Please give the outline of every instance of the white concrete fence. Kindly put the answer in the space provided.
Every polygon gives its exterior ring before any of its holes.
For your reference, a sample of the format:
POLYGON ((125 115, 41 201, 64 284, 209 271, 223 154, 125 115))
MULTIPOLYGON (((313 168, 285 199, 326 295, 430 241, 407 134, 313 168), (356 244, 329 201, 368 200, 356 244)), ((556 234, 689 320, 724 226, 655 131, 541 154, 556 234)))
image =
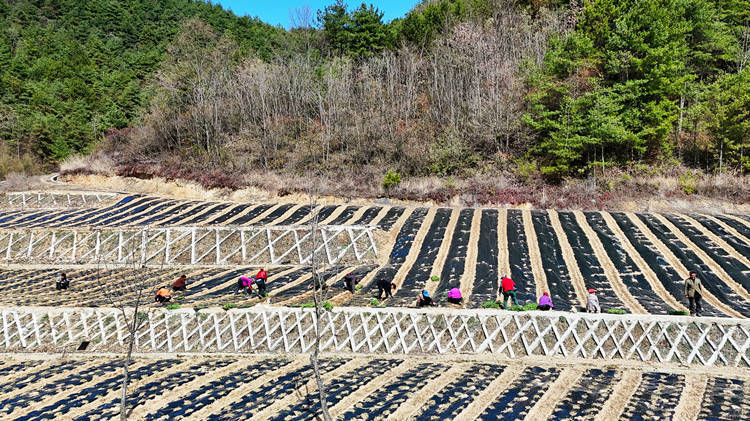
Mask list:
MULTIPOLYGON (((321 351, 373 354, 493 354, 508 358, 542 356, 610 360, 626 360, 653 363, 674 363, 704 366, 750 367, 750 320, 642 315, 603 315, 551 312, 513 312, 490 310, 337 308, 323 313, 321 351)), ((314 342, 314 312, 310 309, 271 307, 254 307, 232 310, 152 309, 142 315, 148 319, 136 335, 136 351, 147 352, 301 353, 309 351, 314 342)), ((129 335, 122 315, 117 309, 99 308, 21 308, 1 308, 3 333, 0 342, 6 352, 45 351, 74 348, 83 341, 91 341, 87 351, 121 351, 129 335)))
POLYGON ((85 192, 77 193, 23 192, 15 192, 0 195, 0 206, 4 207, 28 209, 29 208, 53 208, 74 207, 97 206, 106 201, 112 201, 119 196, 113 193, 89 193, 85 192))
POLYGON ((169 265, 202 265, 206 266, 241 265, 274 265, 285 264, 308 265, 313 255, 328 265, 362 262, 377 259, 377 248, 374 236, 375 227, 356 225, 328 225, 319 227, 314 242, 311 229, 306 226, 230 227, 174 227, 139 229, 135 228, 104 229, 100 230, 76 229, 0 230, 0 262, 8 263, 55 264, 143 264, 152 266, 169 265))

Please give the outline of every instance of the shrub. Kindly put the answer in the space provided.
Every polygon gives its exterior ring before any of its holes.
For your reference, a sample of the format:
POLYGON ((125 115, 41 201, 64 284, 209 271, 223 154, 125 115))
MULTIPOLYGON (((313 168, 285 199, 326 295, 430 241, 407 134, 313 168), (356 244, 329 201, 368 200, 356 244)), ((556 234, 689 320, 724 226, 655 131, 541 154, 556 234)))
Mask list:
POLYGON ((430 279, 435 282, 438 282, 440 278, 438 276, 434 275, 430 277, 430 279))
POLYGON ((314 307, 314 302, 305 302, 299 307, 304 308, 310 308, 314 307))
POLYGON ((358 291, 362 289, 362 285, 356 285, 355 287, 355 291, 358 291))
POLYGON ((325 301, 322 305, 322 307, 328 311, 331 311, 333 308, 333 304, 328 301, 325 301))
POLYGON ((612 314, 626 314, 627 312, 626 310, 622 309, 609 309, 608 308, 607 313, 612 314))
POLYGON ((179 296, 175 297, 176 302, 177 301, 180 301, 184 299, 186 297, 182 296, 179 296))
POLYGON ((678 315, 685 316, 689 314, 687 311, 683 310, 671 310, 667 313, 670 315, 678 315))
POLYGON ((369 302, 370 305, 376 307, 380 305, 380 304, 379 300, 375 299, 371 299, 369 302))
POLYGON ((238 307, 237 306, 237 304, 233 303, 227 303, 222 306, 222 307, 225 311, 230 309, 238 307))
POLYGON ((523 306, 523 311, 530 311, 537 310, 538 306, 538 304, 534 302, 530 303, 528 303, 523 306))
POLYGON ((399 173, 389 170, 384 176, 383 183, 382 181, 382 186, 387 192, 401 183, 401 177, 399 173))
POLYGON ((686 194, 689 195, 696 193, 698 187, 697 178, 695 174, 689 170, 684 173, 680 175, 678 181, 680 189, 686 194))
POLYGON ((524 311, 524 307, 520 306, 512 305, 507 308, 507 310, 512 311, 524 311))
POLYGON ((500 308, 500 304, 493 300, 491 300, 483 303, 481 307, 484 308, 500 308))
POLYGON ((194 311, 197 312, 200 310, 207 308, 207 306, 205 305, 199 305, 195 307, 194 306, 194 311))
POLYGON ((165 307, 169 310, 179 309, 180 307, 180 305, 175 303, 176 304, 170 304, 165 307))

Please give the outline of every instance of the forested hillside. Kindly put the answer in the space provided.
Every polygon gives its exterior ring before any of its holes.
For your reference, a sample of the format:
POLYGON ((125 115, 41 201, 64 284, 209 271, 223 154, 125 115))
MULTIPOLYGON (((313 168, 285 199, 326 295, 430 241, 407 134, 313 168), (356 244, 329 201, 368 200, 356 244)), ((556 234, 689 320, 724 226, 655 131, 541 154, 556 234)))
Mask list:
POLYGON ((706 173, 750 171, 750 0, 598 0, 576 1, 446 0, 424 1, 403 18, 384 24, 381 12, 372 6, 334 3, 320 11, 297 10, 293 29, 286 31, 249 18, 237 18, 215 6, 185 0, 116 2, 112 1, 60 1, 6 1, 0 10, 2 121, 0 134, 16 153, 30 151, 45 162, 54 162, 106 138, 100 148, 134 171, 132 164, 169 168, 171 174, 188 174, 193 167, 234 174, 258 171, 297 175, 314 171, 339 176, 353 173, 377 184, 387 170, 406 176, 469 176, 511 173, 522 182, 541 178, 549 182, 612 172, 655 172, 692 167, 706 173))
POLYGON ((0 136, 15 155, 30 152, 44 162, 53 162, 77 152, 85 151, 109 129, 119 129, 137 124, 137 118, 147 109, 152 93, 149 82, 165 58, 166 47, 180 31, 181 23, 190 18, 202 19, 215 31, 228 34, 240 49, 259 57, 270 58, 276 49, 283 31, 253 19, 237 17, 217 6, 212 6, 200 1, 182 0, 85 0, 48 0, 44 1, 12 0, 0 2, 0 136))

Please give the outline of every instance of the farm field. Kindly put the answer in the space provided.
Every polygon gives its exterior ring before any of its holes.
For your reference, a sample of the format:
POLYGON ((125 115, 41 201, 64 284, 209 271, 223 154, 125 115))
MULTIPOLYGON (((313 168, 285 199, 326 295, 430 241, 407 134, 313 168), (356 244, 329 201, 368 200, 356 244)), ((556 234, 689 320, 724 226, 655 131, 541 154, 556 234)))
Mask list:
MULTIPOLYGON (((320 225, 338 233, 351 232, 355 251, 325 265, 324 274, 332 304, 342 306, 372 306, 376 279, 385 278, 397 285, 392 298, 377 301, 377 306, 410 306, 421 289, 429 290, 440 306, 449 306, 445 299, 451 287, 461 288, 465 308, 478 308, 489 301, 500 299, 496 282, 502 274, 514 278, 522 304, 531 302, 548 290, 557 310, 577 310, 585 303, 586 289, 595 288, 604 310, 617 309, 632 313, 665 314, 686 310, 683 281, 691 269, 697 271, 705 287, 704 316, 747 318, 750 314, 750 217, 743 215, 649 214, 512 209, 448 208, 378 205, 360 206, 326 204, 315 207, 320 225), (344 289, 343 277, 352 272, 360 285, 354 295, 344 289)), ((292 237, 303 237, 312 213, 309 205, 278 202, 255 204, 172 199, 138 195, 109 194, 72 196, 35 194, 24 198, 27 203, 43 203, 43 208, 26 208, 18 197, 5 197, 0 212, 0 285, 3 290, 0 305, 100 306, 106 304, 95 289, 98 282, 123 282, 135 276, 150 276, 155 285, 166 283, 184 273, 189 279, 188 290, 178 298, 181 305, 255 304, 298 305, 307 302, 311 293, 310 270, 292 237), (128 241, 137 242, 143 237, 143 250, 161 245, 149 263, 148 273, 120 267, 116 258, 128 241), (261 300, 233 295, 238 276, 252 275, 262 266, 269 271, 268 298, 261 300), (60 293, 52 289, 55 272, 64 270, 72 280, 72 289, 60 293), (102 257, 91 250, 109 245, 107 271, 96 270, 102 257), (165 254, 158 254, 163 242, 174 248, 165 254)))
POLYGON ((308 420, 319 413, 309 356, 313 313, 302 309, 312 301, 311 255, 320 257, 320 273, 334 310, 325 313, 321 364, 331 413, 335 419, 630 420, 648 419, 741 420, 750 418, 750 331, 744 319, 750 316, 750 217, 739 215, 594 212, 494 208, 458 208, 378 203, 369 205, 289 203, 281 200, 255 203, 216 202, 116 193, 77 192, 0 195, 0 300, 6 352, 0 360, 0 419, 113 419, 118 416, 124 331, 120 313, 111 308, 102 284, 112 293, 144 280, 154 287, 166 286, 182 274, 188 276, 187 290, 175 293, 169 310, 147 298, 147 325, 135 335, 138 356, 131 366, 130 399, 133 420, 232 419, 308 420), (518 313, 482 308, 501 299, 497 286, 502 274, 514 278, 521 304, 532 303, 546 290, 560 313, 534 312, 518 313), (686 311, 683 279, 694 269, 706 287, 702 318, 668 316, 686 311), (261 268, 268 270, 267 297, 236 292, 239 276, 253 276, 261 268), (579 315, 564 312, 581 312, 588 288, 596 289, 604 311, 616 310, 633 315, 579 315), (430 291, 438 306, 429 310, 408 310, 423 288, 430 291), (383 278, 396 284, 391 298, 377 299, 376 280, 383 278), (447 292, 456 286, 465 298, 461 306, 446 303, 447 292), (53 282, 59 272, 67 273, 71 288, 58 292, 53 282), (317 215, 321 244, 310 242, 310 222, 317 215), (346 275, 357 279, 354 293, 344 287, 346 275), (91 342, 88 351, 68 353, 84 342, 91 342))
MULTIPOLYGON (((341 357, 328 355, 321 359, 323 378, 327 381, 330 412, 335 419, 385 419, 398 420, 463 419, 510 420, 533 419, 657 419, 744 420, 750 416, 750 376, 700 370, 667 371, 579 364, 554 366, 482 359, 418 357, 341 357)), ((196 357, 137 358, 132 364, 130 400, 134 407, 131 419, 160 420, 180 418, 221 420, 252 419, 288 420, 313 418, 318 412, 315 400, 316 391, 308 358, 304 356, 196 357)), ((72 419, 76 420, 111 419, 117 417, 120 389, 121 361, 103 357, 43 358, 27 356, 21 358, 4 357, 0 362, 0 413, 3 419, 14 420, 72 419)))

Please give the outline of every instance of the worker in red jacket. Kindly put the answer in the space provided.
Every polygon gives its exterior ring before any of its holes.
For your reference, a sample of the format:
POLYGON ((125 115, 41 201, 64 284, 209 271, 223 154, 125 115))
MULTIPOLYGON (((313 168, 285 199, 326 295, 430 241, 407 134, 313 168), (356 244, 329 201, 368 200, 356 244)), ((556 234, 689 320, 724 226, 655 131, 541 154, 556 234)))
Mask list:
POLYGON ((503 304, 503 308, 507 309, 508 298, 512 297, 513 301, 516 306, 520 306, 520 305, 517 299, 516 292, 515 284, 513 280, 507 276, 503 275, 501 279, 501 286, 502 292, 504 299, 503 304))
POLYGON ((267 296, 266 288, 267 278, 267 273, 263 267, 256 275, 255 278, 256 284, 258 288, 258 293, 261 298, 267 296))

